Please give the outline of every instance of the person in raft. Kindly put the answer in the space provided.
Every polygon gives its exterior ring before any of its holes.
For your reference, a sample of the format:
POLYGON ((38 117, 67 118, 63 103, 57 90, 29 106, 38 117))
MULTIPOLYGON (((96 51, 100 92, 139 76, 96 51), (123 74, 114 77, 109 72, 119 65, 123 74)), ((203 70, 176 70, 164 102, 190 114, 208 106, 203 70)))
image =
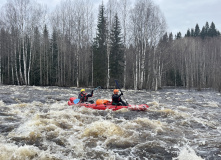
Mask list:
POLYGON ((114 94, 112 96, 112 105, 119 105, 124 106, 128 106, 128 104, 124 102, 121 98, 121 95, 123 95, 122 91, 120 95, 119 93, 118 95, 119 91, 118 89, 114 89, 114 94))
POLYGON ((85 91, 85 89, 81 89, 80 93, 78 97, 79 100, 80 98, 80 103, 89 102, 90 103, 94 103, 94 101, 92 100, 88 101, 88 97, 92 97, 93 95, 93 91, 92 89, 91 94, 87 94, 85 91))

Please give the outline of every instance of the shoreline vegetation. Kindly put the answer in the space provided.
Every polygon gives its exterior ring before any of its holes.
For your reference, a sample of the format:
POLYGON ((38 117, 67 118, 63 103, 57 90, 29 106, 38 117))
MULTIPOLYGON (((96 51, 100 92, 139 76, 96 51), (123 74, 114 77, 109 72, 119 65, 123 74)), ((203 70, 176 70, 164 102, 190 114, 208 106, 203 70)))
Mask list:
POLYGON ((111 0, 106 4, 100 4, 99 8, 94 8, 94 3, 89 3, 85 0, 67 0, 63 1, 51 13, 45 6, 33 1, 12 0, 7 2, 1 7, 0 26, 0 83, 8 85, 50 86, 77 87, 101 86, 103 88, 114 88, 116 78, 120 83, 121 87, 126 89, 143 90, 158 90, 166 86, 183 87, 190 90, 194 88, 200 91, 204 88, 211 88, 217 91, 221 92, 221 83, 220 79, 221 75, 221 41, 220 32, 217 30, 214 22, 209 23, 207 21, 201 29, 197 23, 195 28, 188 29, 186 34, 182 37, 181 33, 174 34, 166 31, 166 20, 158 6, 152 1, 138 1, 133 5, 124 0, 118 1, 115 5, 111 0))

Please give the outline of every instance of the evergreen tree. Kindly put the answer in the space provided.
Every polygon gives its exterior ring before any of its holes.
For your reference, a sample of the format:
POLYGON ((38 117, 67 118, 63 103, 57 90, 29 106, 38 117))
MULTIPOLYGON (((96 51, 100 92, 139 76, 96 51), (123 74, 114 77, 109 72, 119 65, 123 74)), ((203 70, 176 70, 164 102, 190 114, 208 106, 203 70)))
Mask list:
POLYGON ((200 33, 201 38, 204 39, 206 35, 205 27, 203 27, 200 33))
POLYGON ((170 40, 169 39, 167 32, 163 35, 162 40, 165 44, 166 43, 170 40))
POLYGON ((189 37, 191 36, 190 30, 188 28, 186 35, 184 36, 189 37))
POLYGON ((205 27, 205 36, 209 36, 209 24, 210 23, 206 22, 205 27))
POLYGON ((194 29, 191 29, 191 37, 194 37, 195 33, 194 34, 194 29))
POLYGON ((41 49, 40 44, 40 33, 38 28, 37 26, 34 30, 34 34, 33 49, 33 62, 31 74, 31 83, 29 84, 34 85, 40 85, 40 47, 41 49))
POLYGON ((57 85, 56 82, 57 84, 58 70, 58 48, 57 37, 57 33, 55 29, 55 27, 53 30, 51 42, 51 47, 50 45, 51 49, 52 56, 51 59, 51 70, 50 83, 53 85, 57 85))
POLYGON ((169 42, 172 42, 173 40, 173 36, 172 31, 169 35, 169 42))
POLYGON ((123 81, 124 62, 124 48, 121 35, 121 31, 120 24, 117 14, 116 14, 114 18, 114 20, 111 32, 110 38, 111 42, 110 57, 110 76, 113 83, 114 81, 112 80, 116 79, 120 79, 118 80, 123 81))
POLYGON ((217 32, 215 26, 216 25, 212 22, 209 29, 209 34, 207 34, 211 37, 217 36, 217 32))
POLYGON ((176 36, 175 35, 176 39, 178 39, 182 38, 182 36, 181 32, 178 32, 176 36))
POLYGON ((200 29, 198 24, 196 24, 195 29, 194 36, 196 37, 200 36, 200 29))
POLYGON ((105 11, 103 3, 100 7, 98 19, 97 32, 95 40, 94 38, 93 47, 93 80, 94 84, 92 85, 106 87, 107 73, 107 34, 108 34, 107 29, 107 24, 105 15, 104 11, 105 11))
POLYGON ((47 27, 47 25, 45 25, 43 33, 43 39, 41 48, 42 50, 40 56, 40 85, 49 85, 49 67, 50 61, 49 57, 50 53, 50 49, 49 34, 47 27))

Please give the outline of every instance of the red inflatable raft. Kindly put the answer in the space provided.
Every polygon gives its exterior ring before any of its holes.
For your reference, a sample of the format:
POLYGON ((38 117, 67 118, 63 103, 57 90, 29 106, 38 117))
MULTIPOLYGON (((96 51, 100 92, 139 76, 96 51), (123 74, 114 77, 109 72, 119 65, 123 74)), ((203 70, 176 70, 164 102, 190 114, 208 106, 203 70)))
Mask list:
POLYGON ((114 111, 121 109, 126 108, 130 110, 137 111, 143 111, 147 110, 149 106, 146 104, 135 105, 123 106, 112 105, 111 102, 107 100, 103 100, 99 99, 95 102, 97 103, 92 104, 88 103, 79 103, 75 104, 73 101, 77 98, 73 97, 71 97, 69 101, 68 100, 68 104, 69 106, 74 105, 79 106, 83 106, 87 108, 90 108, 99 110, 103 110, 110 109, 114 111))

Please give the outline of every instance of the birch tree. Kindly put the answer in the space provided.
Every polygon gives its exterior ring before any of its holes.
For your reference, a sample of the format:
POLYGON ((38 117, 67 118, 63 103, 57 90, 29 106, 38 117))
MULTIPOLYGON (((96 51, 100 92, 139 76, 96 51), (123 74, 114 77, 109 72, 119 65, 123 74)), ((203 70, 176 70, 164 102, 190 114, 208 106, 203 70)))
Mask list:
POLYGON ((19 83, 29 85, 30 83, 30 76, 32 60, 32 52, 31 52, 34 29, 34 27, 39 25, 41 20, 44 19, 44 8, 39 5, 36 3, 32 3, 28 0, 11 0, 6 3, 4 7, 5 11, 4 9, 5 14, 4 21, 7 25, 10 28, 14 28, 15 32, 17 29, 18 33, 17 42, 18 46, 16 46, 16 50, 15 54, 19 55, 14 57, 18 57, 18 61, 15 61, 16 68, 18 65, 18 69, 17 79, 19 79, 19 83))
MULTIPOLYGON (((156 59, 161 57, 160 56, 156 57, 156 48, 159 41, 165 32, 166 26, 165 20, 162 14, 157 6, 155 6, 151 0, 139 0, 135 5, 135 6, 131 13, 132 31, 133 41, 135 45, 136 51, 135 56, 136 54, 135 63, 135 68, 134 85, 134 89, 141 89, 144 87, 144 83, 146 75, 144 75, 150 73, 150 70, 149 72, 145 72, 145 63, 146 63, 150 64, 148 68, 152 68, 152 70, 153 76, 152 76, 154 84, 153 85, 154 89, 156 90, 158 86, 158 81, 161 74, 160 71, 162 66, 157 67, 159 63, 160 65, 160 59, 156 59), (147 53, 150 53, 147 55, 149 55, 148 59, 145 58, 147 53)), ((149 81, 151 80, 146 80, 149 81)))
POLYGON ((56 7, 56 9, 51 17, 52 27, 60 33, 60 38, 58 46, 58 64, 62 69, 62 73, 59 79, 63 79, 64 82, 67 76, 74 82, 76 82, 76 86, 79 87, 81 82, 88 82, 89 76, 89 71, 85 73, 90 68, 88 64, 90 57, 90 52, 89 48, 91 44, 92 38, 93 15, 92 12, 93 7, 89 0, 84 0, 82 1, 78 0, 66 0, 56 7), (66 45, 65 41, 70 41, 70 45, 66 45))
POLYGON ((130 4, 128 0, 121 0, 119 3, 119 10, 120 10, 118 14, 119 16, 120 21, 122 26, 121 29, 122 27, 123 39, 123 43, 125 47, 124 54, 124 74, 123 72, 124 77, 123 81, 123 85, 124 89, 126 87, 127 79, 127 73, 126 75, 127 69, 127 60, 126 62, 127 57, 126 46, 130 47, 129 46, 128 37, 127 31, 128 33, 128 28, 129 14, 130 4))

